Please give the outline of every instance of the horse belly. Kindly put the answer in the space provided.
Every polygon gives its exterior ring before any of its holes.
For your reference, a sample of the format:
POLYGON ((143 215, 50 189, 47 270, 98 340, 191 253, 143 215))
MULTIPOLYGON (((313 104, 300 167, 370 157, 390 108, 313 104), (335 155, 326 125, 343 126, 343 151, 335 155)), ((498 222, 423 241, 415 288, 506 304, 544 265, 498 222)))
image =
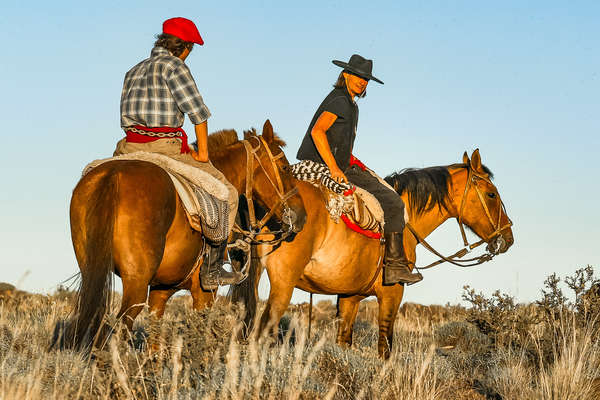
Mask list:
POLYGON ((341 252, 339 248, 321 249, 313 255, 310 263, 306 266, 297 286, 300 289, 317 293, 328 294, 353 294, 363 289, 373 280, 376 273, 378 273, 377 263, 379 259, 379 245, 372 246, 356 247, 341 252))

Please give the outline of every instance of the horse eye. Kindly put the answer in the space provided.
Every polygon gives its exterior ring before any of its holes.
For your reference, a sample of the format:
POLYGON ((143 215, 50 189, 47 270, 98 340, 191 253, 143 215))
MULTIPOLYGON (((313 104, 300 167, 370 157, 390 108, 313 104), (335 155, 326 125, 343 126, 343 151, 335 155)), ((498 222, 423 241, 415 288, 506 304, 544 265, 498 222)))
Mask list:
POLYGON ((488 192, 490 193, 487 193, 488 197, 492 199, 495 199, 496 198, 496 194, 492 192, 488 192))

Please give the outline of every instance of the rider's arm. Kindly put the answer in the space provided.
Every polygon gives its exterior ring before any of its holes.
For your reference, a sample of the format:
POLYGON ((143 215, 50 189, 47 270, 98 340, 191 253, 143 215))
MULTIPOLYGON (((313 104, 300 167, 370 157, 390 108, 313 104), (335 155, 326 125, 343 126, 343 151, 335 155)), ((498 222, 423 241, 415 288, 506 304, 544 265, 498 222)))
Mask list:
POLYGON ((348 182, 346 177, 337 164, 330 147, 326 133, 327 131, 333 124, 337 118, 337 115, 327 111, 324 111, 319 117, 315 123, 311 131, 311 136, 321 157, 328 167, 330 171, 332 178, 337 181, 343 181, 348 182))
POLYGON ((195 129, 196 137, 197 141, 198 151, 191 150, 191 154, 194 159, 201 162, 208 162, 209 160, 207 144, 208 129, 207 128, 207 121, 202 122, 202 123, 195 125, 195 129))

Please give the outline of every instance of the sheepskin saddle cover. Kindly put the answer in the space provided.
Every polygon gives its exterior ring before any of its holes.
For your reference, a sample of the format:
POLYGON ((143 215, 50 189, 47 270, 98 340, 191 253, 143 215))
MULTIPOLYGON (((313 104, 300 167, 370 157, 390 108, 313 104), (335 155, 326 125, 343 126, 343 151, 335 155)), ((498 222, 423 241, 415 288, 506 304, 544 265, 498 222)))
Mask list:
POLYGON ((329 169, 326 165, 309 160, 304 160, 291 166, 292 173, 297 179, 310 182, 321 189, 324 196, 326 207, 329 212, 332 219, 337 223, 340 219, 343 214, 354 224, 366 231, 382 232, 384 224, 384 214, 379 202, 372 194, 361 188, 344 183, 338 183, 331 178, 329 169))
POLYGON ((229 228, 228 189, 223 183, 206 172, 194 167, 161 154, 140 151, 93 161, 84 168, 82 176, 87 174, 96 167, 109 161, 128 160, 136 160, 150 162, 160 167, 167 172, 173 183, 186 212, 187 217, 193 229, 202 232, 205 237, 212 241, 219 242, 227 239, 229 228))

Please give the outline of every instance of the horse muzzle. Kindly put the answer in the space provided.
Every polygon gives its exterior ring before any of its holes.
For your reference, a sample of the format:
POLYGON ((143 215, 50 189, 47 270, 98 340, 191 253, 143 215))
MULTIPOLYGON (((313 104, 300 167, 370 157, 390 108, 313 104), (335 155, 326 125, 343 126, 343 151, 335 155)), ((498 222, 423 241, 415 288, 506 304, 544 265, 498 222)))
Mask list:
POLYGON ((500 233, 491 240, 488 243, 487 247, 487 251, 492 254, 497 255, 505 252, 513 245, 514 241, 512 234, 508 234, 500 233))

